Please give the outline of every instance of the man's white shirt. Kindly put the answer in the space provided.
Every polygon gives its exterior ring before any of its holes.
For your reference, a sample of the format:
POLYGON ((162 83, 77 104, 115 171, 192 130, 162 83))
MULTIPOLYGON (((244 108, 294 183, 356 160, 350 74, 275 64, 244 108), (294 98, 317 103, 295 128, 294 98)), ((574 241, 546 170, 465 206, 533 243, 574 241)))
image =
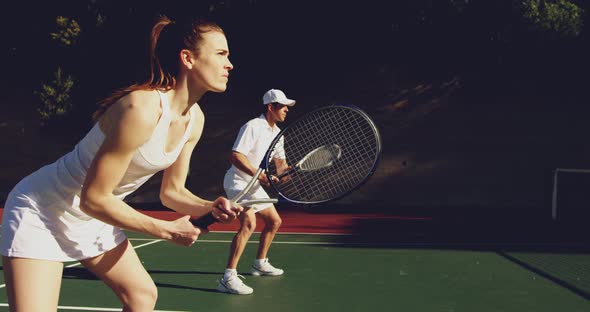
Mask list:
MULTIPOLYGON (((275 124, 275 126, 271 128, 263 113, 258 118, 254 118, 246 123, 241 127, 233 146, 232 150, 240 153, 246 156, 251 165, 258 167, 263 159, 271 143, 280 132, 280 128, 275 124)), ((228 171, 228 173, 232 173, 245 180, 249 180, 253 177, 232 165, 228 171)), ((283 138, 281 138, 275 149, 275 153, 273 157, 284 159, 284 152, 282 148, 283 144, 283 138)))

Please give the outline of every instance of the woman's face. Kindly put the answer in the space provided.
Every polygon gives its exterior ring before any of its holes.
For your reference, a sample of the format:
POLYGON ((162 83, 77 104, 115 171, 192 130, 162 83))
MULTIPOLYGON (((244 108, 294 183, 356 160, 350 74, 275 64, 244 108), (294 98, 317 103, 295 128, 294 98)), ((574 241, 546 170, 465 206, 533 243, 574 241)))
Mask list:
POLYGON ((202 34, 202 39, 199 54, 194 56, 194 65, 190 71, 190 75, 194 79, 195 87, 202 89, 206 91, 221 92, 226 91, 229 75, 229 71, 233 69, 233 66, 229 60, 229 50, 227 41, 225 35, 218 31, 210 31, 202 34))

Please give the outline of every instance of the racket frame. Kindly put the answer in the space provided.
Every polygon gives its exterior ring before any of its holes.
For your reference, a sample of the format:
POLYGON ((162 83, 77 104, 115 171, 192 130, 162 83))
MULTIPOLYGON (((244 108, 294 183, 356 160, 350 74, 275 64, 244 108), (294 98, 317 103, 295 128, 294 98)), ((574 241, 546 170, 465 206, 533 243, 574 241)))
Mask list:
POLYGON ((279 196, 278 202, 288 202, 307 205, 323 203, 334 201, 340 199, 356 190, 368 180, 374 173, 380 160, 382 152, 382 140, 378 128, 368 114, 358 107, 350 104, 332 104, 334 105, 323 106, 315 109, 305 114, 298 118, 283 129, 280 132, 272 141, 260 165, 260 167, 266 174, 272 188, 279 196), (334 107, 338 107, 351 110, 362 116, 367 122, 369 124, 375 135, 376 145, 376 156, 374 161, 372 167, 364 178, 346 192, 344 192, 335 197, 322 200, 312 201, 302 201, 289 198, 282 194, 280 190, 275 185, 271 178, 270 174, 266 171, 264 169, 269 167, 269 161, 272 161, 271 154, 276 144, 287 130, 300 122, 299 121, 304 119, 311 115, 323 110, 336 108, 334 107))

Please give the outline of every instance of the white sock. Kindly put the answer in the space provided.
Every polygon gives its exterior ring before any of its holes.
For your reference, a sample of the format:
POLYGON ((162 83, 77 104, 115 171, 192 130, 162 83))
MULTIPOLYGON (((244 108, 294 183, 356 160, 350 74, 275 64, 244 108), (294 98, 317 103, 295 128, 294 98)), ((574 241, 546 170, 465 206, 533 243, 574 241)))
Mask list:
POLYGON ((226 268, 225 271, 224 275, 224 279, 226 279, 231 276, 233 275, 237 275, 237 271, 236 269, 232 269, 226 268))
POLYGON ((263 258, 265 259, 255 259, 255 262, 254 262, 256 266, 259 266, 266 262, 268 258, 263 258))

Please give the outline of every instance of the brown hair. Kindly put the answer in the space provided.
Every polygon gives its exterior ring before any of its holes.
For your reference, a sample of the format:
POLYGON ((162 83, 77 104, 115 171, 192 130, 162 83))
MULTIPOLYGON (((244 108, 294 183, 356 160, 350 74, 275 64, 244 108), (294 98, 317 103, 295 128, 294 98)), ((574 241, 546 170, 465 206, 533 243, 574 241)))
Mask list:
POLYGON ((198 55, 203 34, 212 31, 216 31, 224 33, 220 26, 212 22, 201 20, 193 20, 186 23, 178 23, 174 22, 165 16, 160 16, 152 28, 150 39, 149 55, 150 61, 150 79, 142 83, 137 83, 121 89, 114 92, 108 97, 98 103, 99 107, 93 114, 93 119, 97 121, 107 109, 115 102, 132 91, 141 90, 169 90, 175 88, 176 84, 176 77, 179 71, 179 63, 178 54, 183 48, 192 51, 198 55))

